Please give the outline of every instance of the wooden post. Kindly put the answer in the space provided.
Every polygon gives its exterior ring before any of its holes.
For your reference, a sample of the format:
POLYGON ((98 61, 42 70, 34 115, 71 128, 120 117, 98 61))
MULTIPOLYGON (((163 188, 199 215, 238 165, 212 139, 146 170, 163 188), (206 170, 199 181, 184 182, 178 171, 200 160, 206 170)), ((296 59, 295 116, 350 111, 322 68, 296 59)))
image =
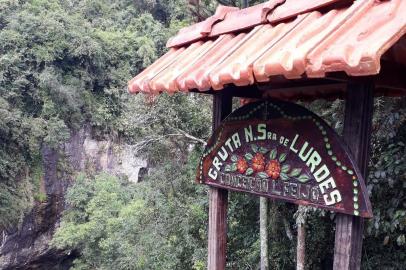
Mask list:
MULTIPOLYGON (((226 265, 227 228, 228 190, 220 189, 210 187, 209 192, 209 208, 208 241, 208 270, 224 270, 226 265)), ((232 95, 225 89, 213 95, 213 131, 219 126, 221 122, 232 110, 232 95)))
MULTIPOLYGON (((370 140, 372 121, 374 84, 372 79, 369 81, 361 81, 349 82, 347 86, 347 93, 343 137, 360 169, 365 179, 367 175, 367 167, 369 158, 370 140)), ((343 214, 338 214, 336 218, 335 248, 334 251, 334 270, 356 270, 360 269, 361 259, 363 228, 364 222, 362 218, 343 214)))

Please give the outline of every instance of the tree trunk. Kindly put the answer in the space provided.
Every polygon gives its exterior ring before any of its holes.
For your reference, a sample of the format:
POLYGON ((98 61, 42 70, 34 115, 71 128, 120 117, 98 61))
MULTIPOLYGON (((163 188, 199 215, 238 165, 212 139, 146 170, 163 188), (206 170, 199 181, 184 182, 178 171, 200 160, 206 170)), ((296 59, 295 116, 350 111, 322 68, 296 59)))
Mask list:
POLYGON ((297 246, 297 270, 304 270, 305 268, 305 228, 304 224, 298 224, 297 246))
POLYGON ((263 270, 268 270, 269 268, 268 251, 268 219, 268 199, 263 197, 260 197, 260 242, 261 256, 260 269, 263 270))
POLYGON ((305 206, 300 205, 297 214, 296 218, 297 230, 297 265, 296 269, 299 270, 304 270, 305 268, 305 242, 306 232, 305 228, 306 218, 306 211, 305 206))

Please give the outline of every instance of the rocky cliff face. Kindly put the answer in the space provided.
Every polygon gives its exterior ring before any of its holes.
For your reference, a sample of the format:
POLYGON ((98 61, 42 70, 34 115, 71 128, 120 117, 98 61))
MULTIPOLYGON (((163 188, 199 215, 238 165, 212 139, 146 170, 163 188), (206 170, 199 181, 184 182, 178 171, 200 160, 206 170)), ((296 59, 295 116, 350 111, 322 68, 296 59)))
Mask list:
POLYGON ((137 182, 140 169, 147 166, 146 161, 137 157, 130 145, 121 144, 113 140, 93 140, 90 128, 84 128, 78 131, 72 132, 70 139, 58 149, 53 149, 47 146, 42 147, 42 165, 43 169, 42 188, 47 198, 42 202, 35 202, 31 211, 24 218, 20 226, 11 231, 0 233, 0 269, 68 269, 76 254, 67 254, 62 251, 51 248, 49 243, 58 225, 62 213, 65 208, 64 194, 74 179, 75 173, 82 171, 98 172, 102 171, 127 177, 130 181, 137 182))

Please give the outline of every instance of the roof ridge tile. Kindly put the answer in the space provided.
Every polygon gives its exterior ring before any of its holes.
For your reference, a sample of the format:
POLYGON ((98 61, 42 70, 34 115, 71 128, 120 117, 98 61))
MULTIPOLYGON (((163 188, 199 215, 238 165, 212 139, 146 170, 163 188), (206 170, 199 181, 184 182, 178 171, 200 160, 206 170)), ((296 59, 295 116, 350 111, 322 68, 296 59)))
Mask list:
POLYGON ((273 10, 273 12, 268 14, 267 18, 270 23, 276 23, 281 21, 295 17, 301 14, 306 13, 317 10, 320 8, 328 6, 334 4, 347 1, 349 0, 310 0, 312 1, 304 0, 300 1, 296 0, 286 0, 284 4, 277 7, 273 10))
POLYGON ((187 27, 180 29, 176 36, 170 38, 167 43, 166 46, 170 48, 173 47, 177 47, 189 43, 193 42, 208 36, 211 32, 212 28, 216 23, 225 19, 226 15, 230 12, 238 10, 240 8, 227 6, 219 5, 216 10, 215 14, 205 20, 187 27))
POLYGON ((209 36, 211 37, 216 36, 223 34, 242 31, 243 30, 254 27, 258 25, 267 23, 267 15, 273 10, 284 3, 287 0, 271 0, 257 5, 242 9, 233 11, 226 14, 224 20, 220 21, 213 25, 212 30, 209 36))

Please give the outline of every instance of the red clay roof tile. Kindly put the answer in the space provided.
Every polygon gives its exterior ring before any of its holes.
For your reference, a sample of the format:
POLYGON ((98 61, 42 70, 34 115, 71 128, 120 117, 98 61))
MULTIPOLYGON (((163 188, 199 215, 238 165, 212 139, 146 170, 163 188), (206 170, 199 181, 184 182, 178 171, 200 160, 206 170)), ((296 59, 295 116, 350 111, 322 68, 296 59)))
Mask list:
POLYGON ((312 1, 306 0, 287 0, 284 4, 277 7, 273 12, 269 14, 267 18, 269 22, 274 23, 287 19, 297 16, 297 15, 316 10, 322 7, 334 4, 335 3, 344 2, 341 0, 310 0, 312 1))
MULTIPOLYGON (((152 93, 182 91, 197 89, 202 91, 210 89, 219 90, 227 84, 246 85, 270 80, 274 76, 282 75, 289 79, 303 76, 314 77, 324 77, 327 72, 343 71, 352 76, 371 75, 379 73, 381 55, 406 34, 406 0, 377 1, 373 0, 356 0, 352 5, 334 9, 329 6, 321 12, 316 9, 322 6, 329 5, 336 1, 329 0, 301 1, 286 0, 282 5, 279 0, 272 2, 281 4, 271 9, 267 19, 275 22, 283 18, 294 18, 288 21, 284 20, 275 23, 263 22, 259 15, 263 10, 264 4, 248 10, 246 21, 241 17, 242 24, 236 25, 231 34, 222 34, 217 37, 211 32, 204 39, 172 49, 128 83, 130 93, 143 92, 152 93), (245 23, 250 26, 246 31, 240 32, 245 23)), ((210 26, 211 31, 228 31, 232 25, 228 22, 237 12, 226 13, 222 22, 210 26)), ((390 57, 404 60, 406 45, 398 44, 390 57)), ((188 40, 187 35, 177 40, 188 40)))
POLYGON ((304 15, 298 17, 295 21, 287 23, 281 23, 274 27, 268 24, 258 26, 248 34, 246 39, 242 41, 240 45, 221 63, 211 72, 210 76, 213 89, 219 89, 223 88, 225 84, 233 83, 237 85, 245 85, 252 84, 255 82, 253 70, 253 64, 255 60, 272 47, 304 19, 308 15, 304 15))
POLYGON ((255 62, 255 75, 258 81, 268 81, 270 76, 277 75, 283 75, 287 78, 298 78, 304 73, 307 65, 312 63, 312 59, 308 60, 308 54, 317 48, 319 50, 324 50, 324 46, 328 46, 329 40, 339 33, 338 31, 342 25, 351 20, 354 14, 362 14, 362 8, 368 7, 373 0, 358 1, 349 8, 344 10, 332 10, 323 16, 318 12, 313 12, 311 17, 289 34, 286 38, 275 47, 268 51, 259 59, 255 62))
POLYGON ((184 72, 184 70, 193 65, 207 50, 212 45, 213 41, 208 41, 203 43, 201 42, 197 42, 193 44, 186 50, 181 58, 180 57, 174 62, 169 66, 167 67, 166 72, 160 74, 150 81, 150 87, 152 92, 157 93, 163 91, 172 92, 179 91, 179 89, 176 82, 176 78, 184 72), (193 48, 194 49, 188 49, 193 48))
POLYGON ((276 7, 281 4, 285 2, 285 0, 272 0, 267 2, 247 8, 240 10, 233 11, 226 14, 224 20, 214 25, 210 34, 210 36, 216 36, 227 33, 240 31, 249 28, 251 28, 257 25, 262 24, 266 22, 268 13, 272 11, 276 7))
POLYGON ((188 27, 182 28, 177 35, 169 39, 167 43, 167 47, 176 47, 188 43, 192 42, 205 37, 209 35, 214 24, 220 21, 224 20, 227 13, 234 11, 239 9, 235 7, 229 7, 220 5, 217 9, 214 15, 201 22, 195 24, 188 27))
POLYGON ((210 80, 209 75, 212 69, 216 67, 218 62, 237 44, 245 37, 246 33, 241 33, 236 36, 231 34, 223 35, 218 38, 211 48, 204 57, 200 58, 193 66, 191 66, 180 76, 176 80, 181 91, 186 91, 190 89, 197 89, 200 91, 204 91, 208 90, 212 87, 210 80))
POLYGON ((158 73, 163 69, 169 64, 176 59, 179 54, 185 50, 185 48, 181 48, 177 49, 172 48, 164 55, 131 80, 129 83, 129 90, 131 93, 142 92, 149 92, 148 82, 158 73))
POLYGON ((268 81, 270 76, 283 75, 287 78, 291 79, 296 78, 300 78, 304 72, 306 63, 305 60, 306 55, 313 45, 308 39, 312 40, 316 35, 318 33, 324 29, 331 21, 337 13, 337 11, 333 11, 322 20, 318 20, 322 15, 318 12, 313 12, 307 15, 304 20, 301 21, 300 25, 295 27, 288 33, 277 43, 262 54, 254 63, 254 72, 256 80, 260 82, 268 81), (318 23, 313 22, 318 21, 318 23))
MULTIPOLYGON (((349 17, 337 23, 337 29, 326 38, 310 53, 307 57, 309 63, 306 68, 306 72, 309 77, 324 77, 326 72, 345 71, 348 75, 357 76, 379 74, 380 68, 380 57, 386 51, 401 37, 406 33, 406 1, 402 0, 395 0, 383 2, 379 2, 371 0, 361 2, 349 17)), ((358 4, 358 0, 354 6, 358 4)))

